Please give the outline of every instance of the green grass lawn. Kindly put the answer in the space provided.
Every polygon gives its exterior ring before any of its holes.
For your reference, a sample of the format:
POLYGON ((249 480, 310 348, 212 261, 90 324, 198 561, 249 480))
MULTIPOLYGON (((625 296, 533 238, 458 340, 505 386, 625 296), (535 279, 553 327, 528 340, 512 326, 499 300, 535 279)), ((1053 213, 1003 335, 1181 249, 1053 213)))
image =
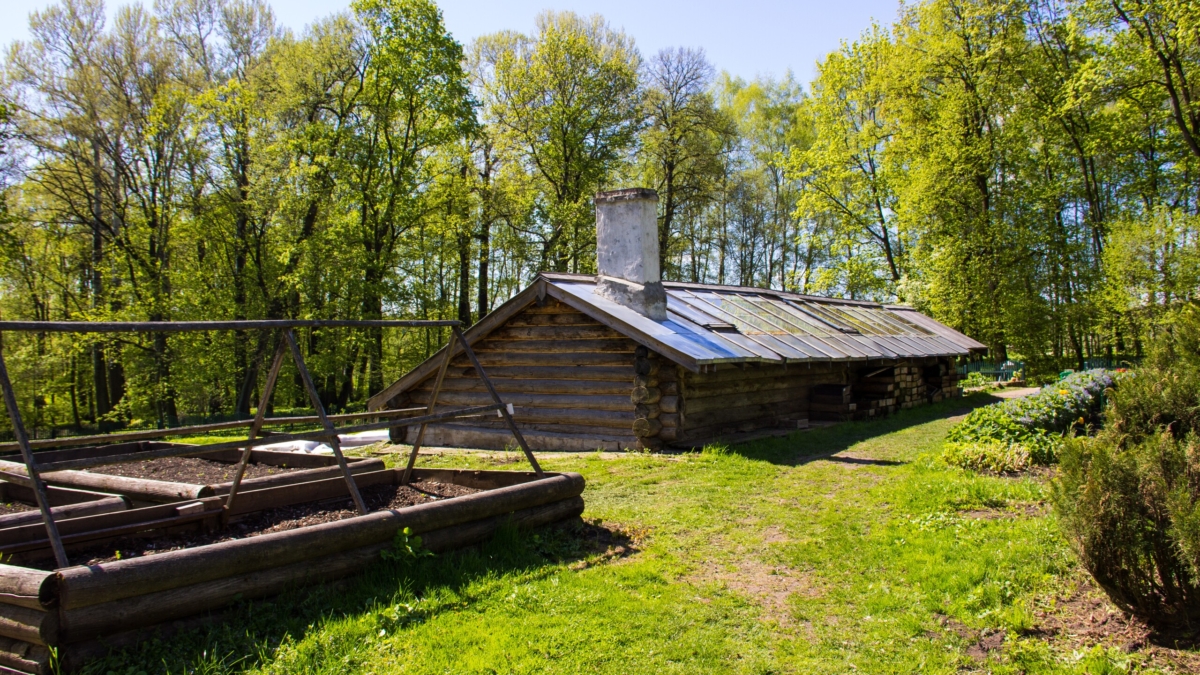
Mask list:
MULTIPOLYGON (((1120 635, 1090 639, 1069 627, 1112 615, 1087 587, 1045 504, 1046 479, 979 476, 946 466, 937 457, 952 414, 989 399, 981 396, 908 411, 881 421, 844 424, 724 449, 679 455, 556 455, 543 458, 548 470, 581 472, 588 482, 585 532, 503 532, 487 546, 406 563, 383 562, 355 580, 236 607, 219 626, 155 640, 91 666, 93 673, 655 673, 1043 673, 1185 672, 1197 654, 1158 648, 1119 649, 1120 635)), ((500 455, 448 453, 422 460, 423 465, 525 468, 500 455)))

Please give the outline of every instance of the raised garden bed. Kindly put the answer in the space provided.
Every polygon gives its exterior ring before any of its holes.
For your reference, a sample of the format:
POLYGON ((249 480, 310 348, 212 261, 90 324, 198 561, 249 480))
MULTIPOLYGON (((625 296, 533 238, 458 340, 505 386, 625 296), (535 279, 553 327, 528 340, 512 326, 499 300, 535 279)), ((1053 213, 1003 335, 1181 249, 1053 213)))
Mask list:
MULTIPOLYGON (((0 551, 12 564, 0 566, 0 666, 24 673, 50 673, 50 647, 56 647, 63 667, 69 670, 115 646, 133 643, 154 628, 223 607, 238 600, 273 595, 288 588, 354 574, 377 561, 399 531, 406 527, 422 536, 426 547, 436 552, 480 542, 505 523, 533 527, 578 517, 583 512, 583 478, 577 474, 545 474, 544 479, 527 472, 416 469, 409 485, 401 485, 404 470, 388 469, 356 473, 355 480, 372 511, 360 517, 349 505, 345 483, 335 470, 330 476, 302 483, 256 485, 246 480, 230 510, 220 496, 55 519, 73 566, 51 570, 54 561, 40 519, 0 529, 0 551)), ((305 472, 297 471, 253 480, 279 481, 305 472)))
MULTIPOLYGON (((240 455, 236 450, 205 452, 204 446, 194 445, 196 452, 184 457, 159 458, 130 463, 105 465, 82 471, 70 470, 45 473, 44 478, 49 486, 122 495, 132 500, 137 505, 172 502, 228 494, 240 455)), ((340 474, 334 457, 326 455, 253 450, 243 480, 243 489, 254 489, 268 486, 309 481, 340 474)), ((186 448, 186 444, 159 442, 136 442, 37 453, 38 459, 43 462, 114 456, 125 453, 150 451, 165 448, 186 448)), ((346 458, 355 473, 381 470, 383 466, 382 460, 346 458)), ((0 456, 0 462, 20 463, 19 456, 0 456)), ((29 493, 26 502, 32 503, 32 493, 24 488, 17 488, 29 493)))

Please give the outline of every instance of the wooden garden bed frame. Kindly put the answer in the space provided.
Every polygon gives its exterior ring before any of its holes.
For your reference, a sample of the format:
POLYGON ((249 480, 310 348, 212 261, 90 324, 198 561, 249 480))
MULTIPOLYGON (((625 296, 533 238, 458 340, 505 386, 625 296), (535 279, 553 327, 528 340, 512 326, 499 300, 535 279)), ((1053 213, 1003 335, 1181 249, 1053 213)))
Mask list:
MULTIPOLYGON (((72 671, 115 648, 134 646, 153 632, 187 628, 212 619, 213 612, 241 600, 271 596, 292 588, 353 575, 378 561, 400 530, 407 527, 422 537, 424 548, 439 552, 481 542, 503 525, 526 529, 578 518, 583 512, 584 479, 579 474, 476 470, 416 469, 408 473, 411 480, 450 483, 480 490, 476 493, 314 525, 148 555, 48 571, 10 564, 0 564, 0 673, 51 674, 51 648, 64 672, 72 671)), ((133 533, 143 537, 216 527, 225 517, 242 516, 272 508, 347 496, 345 486, 336 478, 245 491, 231 514, 219 497, 71 517, 60 521, 67 546, 86 548, 133 533)), ((47 541, 33 525, 0 529, 0 548, 19 557, 41 552, 42 560, 49 556, 47 541)), ((388 469, 355 475, 357 487, 403 483, 405 469, 388 469)))
POLYGON ((402 478, 403 485, 409 483, 427 423, 496 412, 505 420, 538 478, 544 475, 512 418, 512 409, 502 401, 462 333, 459 321, 337 320, 256 320, 250 321, 150 322, 72 322, 0 321, 0 332, 137 333, 194 332, 221 330, 268 330, 276 332, 276 348, 254 419, 235 422, 112 434, 96 437, 31 441, 26 432, 1 349, 0 354, 0 386, 24 467, 16 463, 0 463, 0 479, 31 488, 59 567, 69 565, 52 512, 41 473, 71 470, 194 453, 194 447, 165 447, 119 454, 104 454, 41 462, 33 455, 33 448, 60 447, 103 440, 109 442, 139 440, 249 426, 248 439, 204 446, 208 451, 239 450, 243 453, 223 508, 233 508, 253 447, 298 440, 325 441, 332 449, 345 484, 360 514, 368 514, 339 444, 338 434, 393 428, 398 420, 392 419, 336 429, 333 422, 365 418, 401 418, 405 425, 421 424, 402 478), (406 416, 421 409, 390 410, 366 414, 331 416, 326 413, 302 355, 293 329, 304 328, 342 327, 375 328, 449 327, 452 332, 451 345, 458 340, 494 401, 494 404, 434 412, 449 359, 442 362, 433 395, 423 415, 406 416), (279 372, 289 351, 317 415, 313 418, 266 419, 265 412, 271 400, 279 372), (299 420, 320 422, 322 431, 259 436, 265 424, 294 423, 299 420))
MULTIPOLYGON (((353 574, 375 561, 401 528, 411 528, 433 552, 480 542, 505 523, 529 528, 578 517, 583 511, 581 475, 544 473, 514 422, 512 406, 502 401, 455 321, 311 321, 269 320, 204 322, 0 322, 0 331, 90 333, 268 330, 276 332, 276 348, 254 419, 73 438, 29 439, 0 348, 0 390, 14 429, 15 443, 0 443, 0 452, 19 450, 21 462, 0 459, 0 487, 36 504, 39 511, 0 517, 0 550, 11 561, 55 560, 53 571, 0 563, 0 673, 50 673, 52 649, 58 652, 58 666, 72 669, 113 646, 135 643, 146 630, 169 628, 238 600, 273 595, 288 588, 353 574), (294 328, 449 327, 495 403, 434 412, 449 358, 441 364, 434 393, 426 407, 343 415, 327 415, 302 356, 294 328), (151 536, 226 525, 230 519, 270 508, 346 497, 348 492, 359 514, 343 520, 128 559, 71 567, 64 548, 93 546, 125 536, 151 536), (415 469, 426 424, 493 413, 503 418, 531 465, 533 472, 415 469), (237 461, 234 481, 205 486, 89 473, 79 469, 183 455, 237 461), (404 469, 386 469, 378 458, 347 462, 337 435, 398 426, 421 425, 404 469), (258 446, 298 440, 324 441, 332 448, 334 465, 242 480, 253 456, 269 458, 258 446), (368 513, 358 486, 385 484, 406 485, 415 480, 455 483, 483 492, 402 508, 368 513), (285 357, 289 352, 317 415, 282 418, 264 417, 285 357), (201 446, 149 441, 169 437, 248 427, 247 439, 201 446), (319 431, 261 435, 266 425, 320 423, 319 431), (351 427, 334 428, 334 422, 351 422, 351 427)), ((327 462, 297 453, 296 460, 315 466, 327 462)))

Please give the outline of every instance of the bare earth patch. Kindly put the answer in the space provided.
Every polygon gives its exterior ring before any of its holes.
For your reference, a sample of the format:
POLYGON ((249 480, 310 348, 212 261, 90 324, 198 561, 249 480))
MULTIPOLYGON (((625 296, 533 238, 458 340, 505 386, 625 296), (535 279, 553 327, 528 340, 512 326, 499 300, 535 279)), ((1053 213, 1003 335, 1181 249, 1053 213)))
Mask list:
POLYGON ((1046 607, 1037 611, 1037 625, 1032 634, 1068 651, 1081 651, 1097 645, 1107 648, 1120 648, 1123 652, 1145 656, 1150 665, 1163 669, 1167 672, 1194 673, 1200 672, 1200 652, 1196 651, 1198 636, 1169 635, 1157 632, 1137 619, 1127 615, 1109 601, 1103 593, 1086 579, 1073 593, 1065 597, 1057 597, 1046 607))

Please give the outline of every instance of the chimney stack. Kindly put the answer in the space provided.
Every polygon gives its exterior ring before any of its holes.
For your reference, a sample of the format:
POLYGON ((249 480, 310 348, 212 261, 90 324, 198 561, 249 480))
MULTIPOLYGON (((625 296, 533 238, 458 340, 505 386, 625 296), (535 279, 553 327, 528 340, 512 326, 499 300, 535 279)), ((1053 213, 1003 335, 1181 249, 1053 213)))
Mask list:
POLYGON ((629 188, 599 193, 595 196, 598 270, 596 294, 631 309, 653 320, 663 321, 667 318, 665 290, 661 281, 657 219, 657 192, 646 188, 629 188))

